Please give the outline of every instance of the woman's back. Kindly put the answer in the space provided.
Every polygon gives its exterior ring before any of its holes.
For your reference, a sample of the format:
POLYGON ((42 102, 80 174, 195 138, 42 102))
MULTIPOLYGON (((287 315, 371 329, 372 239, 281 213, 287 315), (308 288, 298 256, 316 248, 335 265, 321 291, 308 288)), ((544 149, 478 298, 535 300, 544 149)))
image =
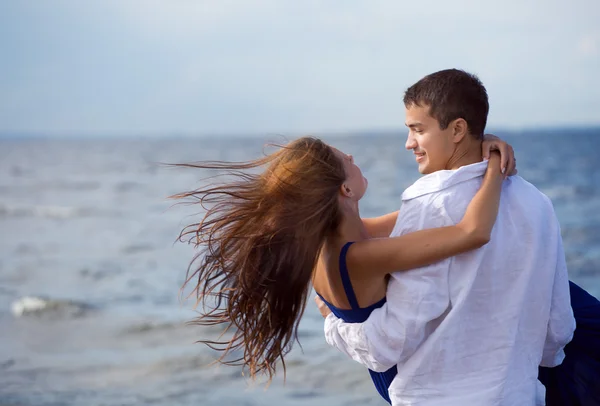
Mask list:
POLYGON ((347 263, 347 255, 352 243, 336 243, 324 246, 313 276, 313 286, 315 290, 324 301, 339 309, 351 309, 355 307, 366 308, 379 303, 385 296, 387 281, 388 277, 376 274, 368 275, 361 274, 360 277, 352 273, 352 266, 347 263), (349 287, 356 299, 356 307, 352 305, 347 293, 349 287), (343 274, 347 274, 347 282, 344 282, 343 274))
MULTIPOLYGON (((344 244, 340 251, 338 263, 338 272, 346 302, 351 306, 342 308, 334 305, 325 298, 319 292, 319 288, 315 287, 317 294, 327 305, 335 316, 349 323, 362 323, 368 318, 372 311, 383 306, 386 301, 385 295, 376 302, 365 307, 361 307, 357 300, 350 277, 346 259, 348 250, 352 244, 352 241, 344 244)), ((395 366, 384 372, 376 372, 369 370, 370 375, 378 392, 387 402, 391 403, 388 391, 389 386, 397 373, 397 369, 395 366)), ((333 269, 329 268, 323 272, 329 271, 329 277, 333 276, 333 269)), ((337 295, 339 299, 339 291, 337 295)))

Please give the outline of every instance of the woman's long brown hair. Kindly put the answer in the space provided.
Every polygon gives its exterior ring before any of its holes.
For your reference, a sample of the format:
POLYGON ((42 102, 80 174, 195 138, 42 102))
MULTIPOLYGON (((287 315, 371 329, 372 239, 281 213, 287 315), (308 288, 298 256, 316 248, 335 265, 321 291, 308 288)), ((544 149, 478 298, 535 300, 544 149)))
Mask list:
POLYGON ((345 179, 343 164, 328 145, 316 138, 303 137, 260 159, 243 163, 209 162, 177 165, 194 168, 225 170, 234 179, 224 184, 171 196, 180 199, 191 198, 205 208, 206 214, 200 222, 185 227, 180 234, 179 240, 194 243, 200 250, 189 265, 185 285, 195 280, 196 305, 200 314, 192 323, 200 325, 224 324, 233 334, 231 339, 221 341, 199 340, 212 348, 224 352, 219 360, 222 364, 237 365, 247 368, 253 380, 259 374, 267 374, 270 381, 275 373, 277 363, 281 360, 285 375, 285 357, 297 339, 297 330, 310 290, 311 277, 325 238, 338 227, 341 217, 338 201, 339 189, 345 179), (227 355, 241 350, 244 355, 233 360, 225 360, 227 355), (263 167, 265 172, 253 175, 250 170, 263 167))

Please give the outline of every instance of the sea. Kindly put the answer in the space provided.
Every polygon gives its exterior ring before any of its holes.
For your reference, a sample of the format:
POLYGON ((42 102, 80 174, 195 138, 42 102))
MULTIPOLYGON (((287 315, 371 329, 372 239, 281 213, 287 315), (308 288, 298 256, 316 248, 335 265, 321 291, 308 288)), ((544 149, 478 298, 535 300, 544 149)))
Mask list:
MULTIPOLYGON (((13 405, 213 405, 217 406, 284 405, 386 405, 376 392, 365 369, 326 344, 323 335, 323 321, 313 302, 309 302, 299 329, 299 341, 288 356, 285 380, 281 369, 268 387, 264 380, 253 382, 237 367, 214 365, 216 354, 196 340, 219 337, 219 327, 202 328, 185 324, 196 315, 191 301, 180 290, 195 247, 175 241, 182 226, 197 221, 203 211, 197 206, 176 205, 167 196, 198 187, 210 172, 170 167, 163 164, 215 160, 244 161, 262 156, 266 142, 284 143, 294 137, 267 134, 253 137, 195 137, 83 138, 3 137, 0 141, 0 406, 13 405)), ((561 225, 570 278, 600 298, 600 128, 496 132, 515 147, 519 174, 551 198, 561 225)), ((399 209, 401 192, 419 177, 413 155, 404 149, 405 131, 372 133, 322 135, 333 146, 353 155, 369 180, 369 189, 361 203, 361 214, 366 217, 381 215, 399 209)))

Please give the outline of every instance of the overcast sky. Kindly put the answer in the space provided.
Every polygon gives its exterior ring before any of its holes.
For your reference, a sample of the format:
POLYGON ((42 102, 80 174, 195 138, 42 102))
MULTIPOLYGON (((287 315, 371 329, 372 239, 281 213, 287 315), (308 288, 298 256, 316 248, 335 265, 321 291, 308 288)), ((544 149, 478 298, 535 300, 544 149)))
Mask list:
POLYGON ((311 132, 402 128, 404 120, 402 97, 404 89, 427 73, 456 66, 479 75, 489 91, 491 107, 489 126, 516 128, 600 124, 600 0, 403 1, 399 0, 218 0, 110 1, 3 0, 0 4, 0 133, 33 133, 55 135, 178 134, 244 134, 268 132, 311 132))

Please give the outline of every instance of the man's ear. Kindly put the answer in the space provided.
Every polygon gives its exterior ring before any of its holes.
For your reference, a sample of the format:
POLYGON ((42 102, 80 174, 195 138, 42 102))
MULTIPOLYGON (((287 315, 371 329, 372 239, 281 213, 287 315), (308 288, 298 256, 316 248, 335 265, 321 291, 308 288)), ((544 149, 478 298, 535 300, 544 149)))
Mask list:
POLYGON ((453 140, 454 143, 458 143, 462 141, 464 137, 468 135, 468 124, 463 118, 459 118, 452 121, 449 125, 452 128, 453 140))
POLYGON ((351 197, 353 196, 353 192, 352 191, 346 184, 342 184, 340 187, 340 192, 343 196, 347 197, 351 197))

